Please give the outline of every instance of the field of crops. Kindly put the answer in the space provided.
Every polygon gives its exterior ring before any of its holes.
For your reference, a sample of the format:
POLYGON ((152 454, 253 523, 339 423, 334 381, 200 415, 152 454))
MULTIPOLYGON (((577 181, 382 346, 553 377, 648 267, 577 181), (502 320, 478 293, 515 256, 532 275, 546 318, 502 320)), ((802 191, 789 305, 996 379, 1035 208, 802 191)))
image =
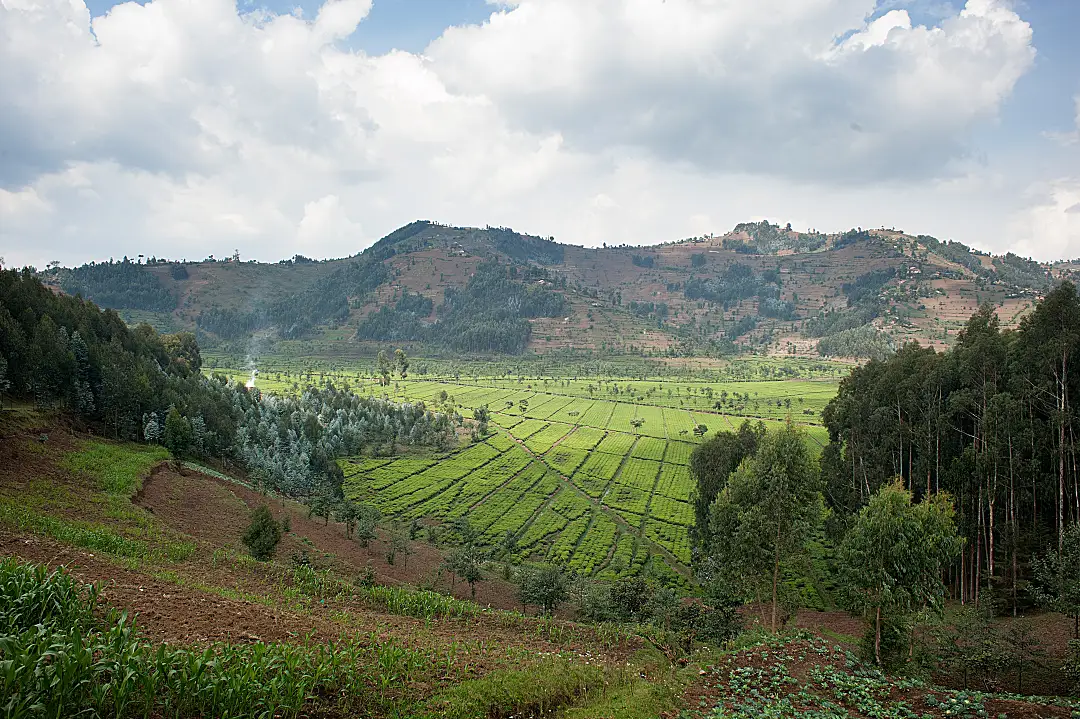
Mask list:
POLYGON ((351 390, 404 402, 423 403, 427 409, 461 416, 467 426, 475 408, 488 407, 492 432, 485 440, 443 455, 340 459, 347 496, 374 503, 387 516, 436 522, 467 518, 483 541, 495 545, 513 534, 519 558, 564 562, 578 572, 611 578, 646 572, 678 584, 688 574, 689 554, 688 529, 692 521, 690 458, 696 444, 717 431, 736 429, 746 418, 777 427, 786 416, 803 425, 809 445, 817 450, 828 441, 826 430, 819 424, 820 411, 836 391, 836 382, 809 379, 718 383, 639 380, 502 377, 407 378, 382 385, 359 373, 348 378, 351 390))

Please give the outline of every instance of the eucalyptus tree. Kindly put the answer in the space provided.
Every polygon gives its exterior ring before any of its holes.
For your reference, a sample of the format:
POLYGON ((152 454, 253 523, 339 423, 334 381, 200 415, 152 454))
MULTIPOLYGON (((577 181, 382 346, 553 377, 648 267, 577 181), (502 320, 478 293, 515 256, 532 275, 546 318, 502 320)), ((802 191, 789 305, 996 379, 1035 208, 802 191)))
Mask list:
POLYGON ((860 512, 839 549, 841 589, 851 608, 870 613, 874 632, 874 651, 876 663, 882 664, 881 642, 883 622, 891 614, 907 615, 921 608, 939 606, 945 594, 942 572, 961 550, 962 542, 956 531, 951 497, 943 493, 928 495, 919 503, 913 505, 911 492, 904 488, 902 480, 898 478, 879 489, 860 512))

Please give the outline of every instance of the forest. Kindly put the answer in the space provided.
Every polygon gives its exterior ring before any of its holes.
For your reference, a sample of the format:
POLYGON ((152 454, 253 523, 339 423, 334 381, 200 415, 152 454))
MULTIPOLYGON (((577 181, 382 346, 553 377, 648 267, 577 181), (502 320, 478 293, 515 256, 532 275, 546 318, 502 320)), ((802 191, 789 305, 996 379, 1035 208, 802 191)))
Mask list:
POLYGON ((113 310, 103 311, 83 299, 53 293, 28 271, 0 271, 0 396, 31 397, 37 406, 61 408, 86 425, 97 426, 110 438, 161 443, 177 455, 237 464, 261 485, 298 497, 321 493, 340 495, 342 475, 335 458, 392 445, 444 448, 453 441, 453 425, 447 415, 428 411, 420 404, 396 404, 379 398, 354 396, 346 387, 304 388, 294 397, 270 396, 220 376, 203 376, 201 352, 192 334, 160 335, 147 325, 129 328, 113 310))
POLYGON ((494 352, 517 354, 525 349, 532 332, 530 318, 563 316, 567 306, 564 296, 545 287, 550 283, 546 272, 493 262, 486 262, 477 266, 476 272, 463 289, 447 288, 442 303, 435 307, 436 321, 431 323, 424 321, 431 312, 433 301, 404 291, 394 305, 386 304, 359 324, 356 335, 360 340, 399 341, 422 341, 429 345, 467 352, 494 352))
POLYGON ((1077 410, 1074 399, 1080 380, 1077 353, 1080 348, 1080 303, 1074 286, 1066 281, 1049 293, 1015 330, 1003 330, 991 307, 984 307, 970 319, 951 351, 940 353, 910 343, 886 360, 872 361, 852 371, 823 415, 831 439, 822 456, 822 470, 829 504, 840 517, 849 516, 895 476, 918 498, 947 491, 955 500, 958 525, 967 542, 949 574, 952 595, 970 601, 989 595, 1007 603, 1014 612, 1023 607, 1031 557, 1051 546, 1062 548, 1067 528, 1080 520, 1080 467, 1077 463, 1077 410))

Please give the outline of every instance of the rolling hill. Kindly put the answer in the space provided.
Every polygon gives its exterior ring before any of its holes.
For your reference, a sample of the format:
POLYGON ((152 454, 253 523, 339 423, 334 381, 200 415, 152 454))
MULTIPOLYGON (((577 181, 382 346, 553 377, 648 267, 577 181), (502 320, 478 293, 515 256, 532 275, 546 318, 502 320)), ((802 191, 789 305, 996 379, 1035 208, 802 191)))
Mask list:
POLYGON ((512 354, 575 350, 658 356, 718 355, 747 350, 781 355, 878 356, 913 338, 929 346, 946 347, 980 303, 994 304, 1004 325, 1014 325, 1048 286, 1075 271, 1072 265, 1044 265, 1014 255, 992 256, 961 244, 889 229, 855 230, 835 234, 801 233, 765 222, 741 224, 723 236, 703 236, 647 247, 611 246, 584 248, 503 228, 458 228, 420 220, 398 229, 355 256, 321 262, 298 256, 276 263, 207 258, 198 262, 158 259, 95 263, 72 269, 52 267, 42 275, 53 287, 119 311, 128 322, 146 321, 162 330, 196 330, 202 346, 241 353, 254 341, 271 345, 304 340, 308 351, 326 355, 367 354, 389 342, 429 353, 512 354))

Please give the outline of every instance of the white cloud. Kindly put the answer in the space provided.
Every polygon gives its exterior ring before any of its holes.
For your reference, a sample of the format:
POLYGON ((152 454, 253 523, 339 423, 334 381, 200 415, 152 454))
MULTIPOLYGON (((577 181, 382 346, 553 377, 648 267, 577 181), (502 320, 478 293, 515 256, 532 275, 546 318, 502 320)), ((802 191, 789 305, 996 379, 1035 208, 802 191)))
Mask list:
POLYGON ((1033 200, 1032 205, 1015 216, 1010 224, 1014 247, 1019 254, 1037 256, 1049 259, 1080 259, 1080 181, 1072 179, 1060 179, 1031 189, 1029 193, 1033 200))
POLYGON ((138 253, 193 258, 240 249, 243 257, 339 256, 356 252, 389 229, 419 217, 463 224, 507 225, 581 244, 654 242, 725 229, 747 217, 802 218, 822 229, 900 223, 985 246, 1010 208, 997 184, 954 180, 992 174, 966 162, 971 128, 994 117, 1034 55, 1030 29, 1003 0, 972 0, 934 27, 913 26, 906 12, 894 9, 869 23, 875 0, 521 0, 498 2, 487 24, 450 29, 422 55, 397 51, 377 57, 350 51, 343 42, 369 14, 372 0, 331 0, 313 16, 239 11, 232 0, 157 0, 119 5, 93 21, 80 0, 0 0, 0 251, 9 261, 70 263, 138 253), (991 202, 997 215, 974 211, 991 202))
POLYGON ((867 24, 876 0, 604 0, 521 0, 480 26, 449 29, 428 51, 451 90, 488 96, 518 124, 538 131, 558 129, 573 148, 588 152, 630 146, 665 161, 687 162, 708 171, 761 173, 836 183, 936 177, 953 171, 952 165, 968 156, 968 135, 975 123, 992 117, 1033 62, 1032 29, 1002 0, 970 0, 962 11, 934 27, 912 26, 906 11, 894 10, 867 24))

